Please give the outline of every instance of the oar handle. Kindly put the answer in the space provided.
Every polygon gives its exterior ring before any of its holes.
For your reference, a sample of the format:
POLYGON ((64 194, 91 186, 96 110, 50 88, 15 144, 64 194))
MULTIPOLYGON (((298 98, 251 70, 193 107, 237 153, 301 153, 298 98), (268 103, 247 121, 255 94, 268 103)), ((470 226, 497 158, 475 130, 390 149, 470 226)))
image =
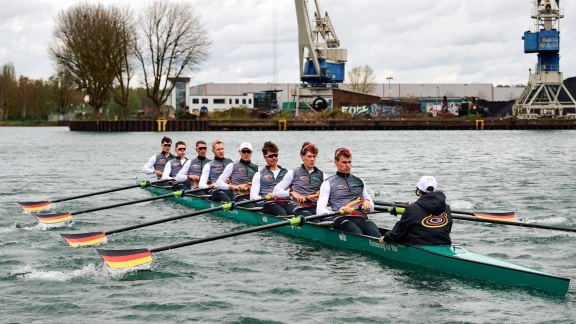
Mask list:
MULTIPOLYGON (((142 187, 142 183, 139 183, 139 184, 122 187, 105 190, 86 194, 75 196, 59 199, 51 201, 53 203, 61 202, 66 201, 82 198, 92 196, 108 193, 113 192, 125 190, 133 188, 142 187)), ((161 179, 161 180, 150 182, 150 184, 154 184, 167 181, 172 179, 161 179)))
MULTIPOLYGON (((197 211, 190 213, 157 220, 141 224, 126 227, 118 229, 105 232, 105 235, 108 235, 127 231, 140 228, 154 225, 162 223, 180 219, 200 215, 206 213, 220 210, 225 209, 233 209, 234 204, 226 203, 221 205, 210 208, 197 211)), ((259 198, 261 199, 249 200, 234 203, 237 207, 245 204, 257 202, 262 201, 268 198, 259 198)))
POLYGON ((121 203, 100 207, 70 213, 70 215, 76 215, 97 211, 113 208, 123 206, 134 204, 166 198, 174 196, 175 197, 180 197, 184 195, 185 195, 186 191, 182 190, 168 194, 139 200, 121 203))

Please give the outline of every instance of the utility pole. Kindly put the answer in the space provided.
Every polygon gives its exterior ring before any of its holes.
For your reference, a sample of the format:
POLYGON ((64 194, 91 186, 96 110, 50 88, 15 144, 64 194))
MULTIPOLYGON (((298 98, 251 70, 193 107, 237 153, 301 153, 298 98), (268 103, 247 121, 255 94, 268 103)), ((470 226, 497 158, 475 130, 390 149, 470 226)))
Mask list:
POLYGON ((390 77, 385 78, 388 80, 389 86, 388 90, 389 94, 389 100, 391 103, 391 80, 394 78, 390 76, 390 77))

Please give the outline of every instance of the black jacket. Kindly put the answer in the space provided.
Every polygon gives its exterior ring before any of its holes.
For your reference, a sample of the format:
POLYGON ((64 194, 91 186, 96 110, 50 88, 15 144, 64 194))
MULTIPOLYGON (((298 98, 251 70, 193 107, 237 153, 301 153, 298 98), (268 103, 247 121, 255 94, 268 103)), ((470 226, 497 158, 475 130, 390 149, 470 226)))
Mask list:
POLYGON ((415 202, 407 206, 404 213, 401 218, 395 225, 393 229, 385 234, 384 240, 406 244, 421 245, 446 245, 451 244, 450 233, 452 225, 452 219, 450 206, 445 203, 446 196, 441 192, 432 192, 424 195, 415 202))

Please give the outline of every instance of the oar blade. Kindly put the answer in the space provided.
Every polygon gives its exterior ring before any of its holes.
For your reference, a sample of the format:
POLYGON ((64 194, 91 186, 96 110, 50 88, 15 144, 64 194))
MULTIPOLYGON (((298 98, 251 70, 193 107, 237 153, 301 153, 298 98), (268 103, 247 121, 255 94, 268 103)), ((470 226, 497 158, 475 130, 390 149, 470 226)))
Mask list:
POLYGON ((504 221, 508 221, 510 222, 515 221, 515 213, 513 212, 501 212, 497 213, 477 212, 473 212, 474 216, 478 218, 492 220, 504 221))
POLYGON ((107 240, 104 232, 92 232, 90 233, 68 234, 60 234, 65 241, 71 246, 74 247, 89 246, 94 245, 105 242, 107 240))
POLYGON ((35 202, 17 202, 18 204, 23 210, 33 212, 39 211, 50 207, 51 203, 48 201, 37 201, 35 202))
POLYGON ((53 214, 34 214, 34 217, 40 222, 46 224, 54 224, 64 222, 72 219, 72 217, 71 213, 57 213, 53 214))
POLYGON ((118 250, 113 250, 97 249, 97 251, 105 262, 110 268, 117 269, 124 269, 138 266, 144 264, 152 262, 152 259, 150 250, 145 248, 140 249, 118 250))

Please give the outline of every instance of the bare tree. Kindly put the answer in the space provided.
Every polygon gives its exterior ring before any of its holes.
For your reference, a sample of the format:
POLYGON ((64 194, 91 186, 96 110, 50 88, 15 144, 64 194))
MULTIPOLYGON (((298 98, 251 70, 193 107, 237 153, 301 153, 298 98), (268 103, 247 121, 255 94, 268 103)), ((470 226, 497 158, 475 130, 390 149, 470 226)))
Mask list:
POLYGON ((211 43, 200 17, 188 1, 182 1, 178 3, 156 0, 148 5, 139 19, 140 25, 141 39, 136 51, 136 55, 142 66, 147 95, 154 102, 154 117, 160 117, 160 107, 165 103, 175 85, 168 80, 180 78, 182 73, 196 71, 200 63, 208 58, 208 48, 211 43))
POLYGON ((59 13, 56 22, 56 27, 54 33, 55 40, 49 51, 56 64, 70 73, 72 79, 79 89, 83 90, 88 96, 88 103, 93 109, 95 118, 100 117, 99 110, 106 105, 110 98, 114 80, 121 72, 123 61, 123 40, 122 33, 124 22, 119 18, 124 16, 117 14, 119 8, 106 8, 101 4, 90 4, 86 2, 81 2, 59 13))
POLYGON ((136 27, 133 21, 133 13, 131 9, 127 7, 122 10, 115 11, 114 14, 118 16, 116 19, 121 22, 119 33, 121 48, 120 47, 122 57, 121 66, 116 69, 116 82, 113 94, 113 100, 120 106, 119 119, 125 119, 128 114, 128 107, 130 92, 130 83, 135 74, 136 62, 135 50, 137 46, 136 27))
POLYGON ((352 70, 348 72, 349 88, 353 91, 369 94, 374 93, 375 89, 375 76, 372 68, 369 64, 364 66, 355 66, 352 70))
POLYGON ((49 91, 51 100, 56 107, 59 114, 64 114, 68 106, 71 101, 72 96, 75 90, 70 74, 67 70, 60 69, 56 74, 51 76, 48 80, 47 86, 49 87, 49 91))

